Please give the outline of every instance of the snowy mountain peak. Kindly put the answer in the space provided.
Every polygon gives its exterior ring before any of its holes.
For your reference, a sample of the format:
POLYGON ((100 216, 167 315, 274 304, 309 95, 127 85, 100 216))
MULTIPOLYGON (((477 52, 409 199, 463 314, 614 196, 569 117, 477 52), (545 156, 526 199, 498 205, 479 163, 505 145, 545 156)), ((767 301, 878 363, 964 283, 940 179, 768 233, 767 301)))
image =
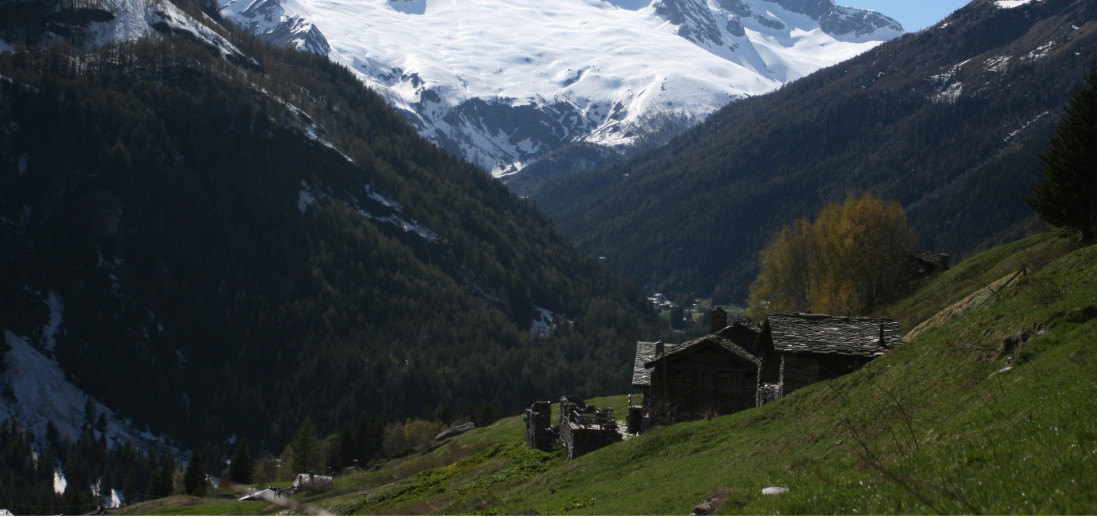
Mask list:
POLYGON ((877 13, 835 6, 830 0, 510 0, 311 0, 221 0, 221 14, 272 40, 323 54, 353 70, 364 83, 383 94, 426 138, 502 177, 512 174, 550 152, 577 141, 620 150, 640 143, 647 135, 700 120, 728 102, 766 92, 820 68, 842 61, 902 33, 901 25, 877 13))
POLYGON ((97 46, 113 43, 130 42, 146 37, 177 33, 186 34, 214 49, 227 59, 235 61, 245 61, 247 57, 214 28, 219 28, 216 21, 202 13, 197 18, 184 11, 168 0, 88 0, 84 2, 69 2, 58 0, 28 0, 23 2, 0 3, 0 7, 8 7, 2 14, 10 16, 19 16, 26 19, 25 25, 16 24, 11 32, 0 30, 0 47, 21 43, 29 46, 46 44, 54 38, 63 38, 75 45, 97 46))
POLYGON ((221 11, 223 15, 246 27, 268 41, 279 45, 292 46, 300 50, 323 55, 327 55, 331 50, 328 41, 317 27, 299 14, 292 0, 232 0, 221 5, 221 11))

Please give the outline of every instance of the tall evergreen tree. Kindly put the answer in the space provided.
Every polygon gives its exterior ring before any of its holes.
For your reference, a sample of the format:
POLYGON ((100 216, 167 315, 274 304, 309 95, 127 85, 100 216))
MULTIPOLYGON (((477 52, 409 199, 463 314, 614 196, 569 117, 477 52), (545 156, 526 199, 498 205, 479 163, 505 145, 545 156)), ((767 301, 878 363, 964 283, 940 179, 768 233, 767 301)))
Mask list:
POLYGON ((147 491, 151 498, 158 498, 170 496, 174 489, 174 482, 175 464, 174 460, 170 454, 164 453, 161 457, 159 464, 155 467, 154 471, 150 479, 147 491))
POLYGON ((290 445, 292 457, 291 465, 296 473, 306 473, 311 471, 315 466, 317 458, 317 438, 314 426, 310 417, 307 416, 292 440, 290 445))
POLYGON ((229 470, 229 478, 234 482, 244 484, 253 483, 253 470, 254 464, 250 454, 250 450, 249 445, 246 439, 241 439, 238 443, 231 462, 229 470))
POLYGON ((131 466, 127 472, 124 482, 123 489, 123 504, 128 505, 133 504, 136 500, 136 484, 134 468, 131 466))
POLYGON ((1044 177, 1032 186, 1033 195, 1025 199, 1040 215, 1044 220, 1053 225, 1078 230, 1084 243, 1093 242, 1097 235, 1097 171, 1097 59, 1092 63, 1083 85, 1075 90, 1065 108, 1065 115, 1048 147, 1040 156, 1044 177))
POLYGON ((200 497, 206 495, 206 456, 200 451, 193 451, 185 471, 183 480, 185 492, 189 495, 199 496, 200 497))

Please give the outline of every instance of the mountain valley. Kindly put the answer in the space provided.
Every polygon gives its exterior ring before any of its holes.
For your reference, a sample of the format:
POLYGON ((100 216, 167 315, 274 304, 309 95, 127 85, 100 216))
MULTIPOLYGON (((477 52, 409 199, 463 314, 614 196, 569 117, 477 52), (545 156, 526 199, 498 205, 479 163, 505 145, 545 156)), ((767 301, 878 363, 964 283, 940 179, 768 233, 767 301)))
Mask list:
MULTIPOLYGON (((325 496, 297 499, 340 513, 672 513, 711 498, 733 513, 1076 512, 1093 507, 1088 485, 1063 480, 1094 458, 1092 424, 1060 434, 1069 420, 1091 422, 1086 344, 1094 329, 1092 253, 1063 233, 1051 233, 1024 201, 1067 100, 1097 57, 1097 7, 1087 0, 974 1, 934 27, 911 35, 887 16, 818 0, 564 0, 554 3, 432 0, 0 0, 0 413, 0 505, 27 513, 70 513, 182 493, 182 467, 209 462, 197 475, 228 480, 234 448, 272 485, 314 468, 350 472, 325 496), (572 463, 512 444, 521 408, 569 393, 625 405, 637 340, 682 340, 709 331, 702 320, 674 331, 646 297, 653 293, 733 308, 741 305, 756 274, 759 252, 779 229, 833 201, 867 192, 900 202, 924 249, 952 254, 955 268, 911 283, 870 311, 899 319, 905 332, 966 295, 995 300, 938 324, 862 371, 762 408, 655 431, 572 463), (1062 496, 1015 495, 1022 480, 999 469, 1020 461, 1062 485, 1062 496), (747 480, 752 468, 800 492, 783 500, 764 497, 747 480), (1014 453, 1032 445, 1007 431, 1015 425, 1043 441, 1034 459, 1014 453), (438 430, 468 421, 480 428, 456 440, 434 439, 438 430), (1007 273, 1022 279, 1009 291, 988 293, 985 287, 1007 273), (988 483, 961 498, 947 491, 969 477, 988 483), (1036 408, 1052 388, 1072 397, 1036 408)), ((211 486, 217 497, 165 500, 132 511, 220 512, 277 513, 281 508, 232 501, 211 486)))

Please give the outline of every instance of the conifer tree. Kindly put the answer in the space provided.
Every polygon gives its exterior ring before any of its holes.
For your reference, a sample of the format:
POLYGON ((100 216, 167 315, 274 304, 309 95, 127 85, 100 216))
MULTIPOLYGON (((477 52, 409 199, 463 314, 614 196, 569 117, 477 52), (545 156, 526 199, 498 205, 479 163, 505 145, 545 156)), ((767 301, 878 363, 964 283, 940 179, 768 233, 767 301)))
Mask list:
POLYGON ((1078 230, 1081 234, 1082 243, 1091 243, 1097 238, 1097 174, 1097 59, 1091 65, 1083 85, 1074 91, 1065 109, 1065 115, 1047 149, 1040 155, 1043 178, 1032 186, 1033 195, 1025 199, 1050 225, 1078 230))
POLYGON ((127 472, 124 482, 123 489, 123 504, 128 505, 133 504, 136 500, 136 484, 134 468, 131 466, 127 472))
POLYGON ((204 496, 206 492, 206 459, 204 454, 200 451, 193 451, 190 460, 185 471, 183 480, 185 492, 189 495, 200 496, 204 496))
POLYGON ((253 461, 250 455, 250 450, 249 445, 246 439, 242 439, 238 443, 230 465, 229 474, 230 479, 234 482, 244 484, 252 483, 253 479, 253 461))
POLYGON ((292 457, 291 465, 296 473, 308 473, 314 468, 317 458, 317 438, 314 426, 310 417, 306 417, 304 421, 292 440, 290 445, 292 457))
POLYGON ((174 489, 175 461, 169 453, 164 453, 161 457, 159 464, 155 468, 150 480, 147 492, 151 498, 158 498, 170 496, 174 489))

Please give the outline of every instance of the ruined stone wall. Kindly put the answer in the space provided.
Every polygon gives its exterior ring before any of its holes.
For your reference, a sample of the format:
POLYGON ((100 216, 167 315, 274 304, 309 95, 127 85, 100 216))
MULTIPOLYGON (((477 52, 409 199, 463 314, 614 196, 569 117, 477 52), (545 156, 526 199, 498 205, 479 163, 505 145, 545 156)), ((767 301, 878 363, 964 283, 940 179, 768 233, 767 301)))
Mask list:
POLYGON ((546 451, 551 451, 555 442, 558 438, 557 431, 551 424, 551 402, 545 401, 537 401, 526 411, 526 437, 525 441, 527 446, 546 451))
POLYGON ((587 405, 582 400, 575 397, 564 397, 561 401, 559 432, 559 439, 566 451, 569 460, 589 452, 622 440, 611 408, 602 409, 587 405))

